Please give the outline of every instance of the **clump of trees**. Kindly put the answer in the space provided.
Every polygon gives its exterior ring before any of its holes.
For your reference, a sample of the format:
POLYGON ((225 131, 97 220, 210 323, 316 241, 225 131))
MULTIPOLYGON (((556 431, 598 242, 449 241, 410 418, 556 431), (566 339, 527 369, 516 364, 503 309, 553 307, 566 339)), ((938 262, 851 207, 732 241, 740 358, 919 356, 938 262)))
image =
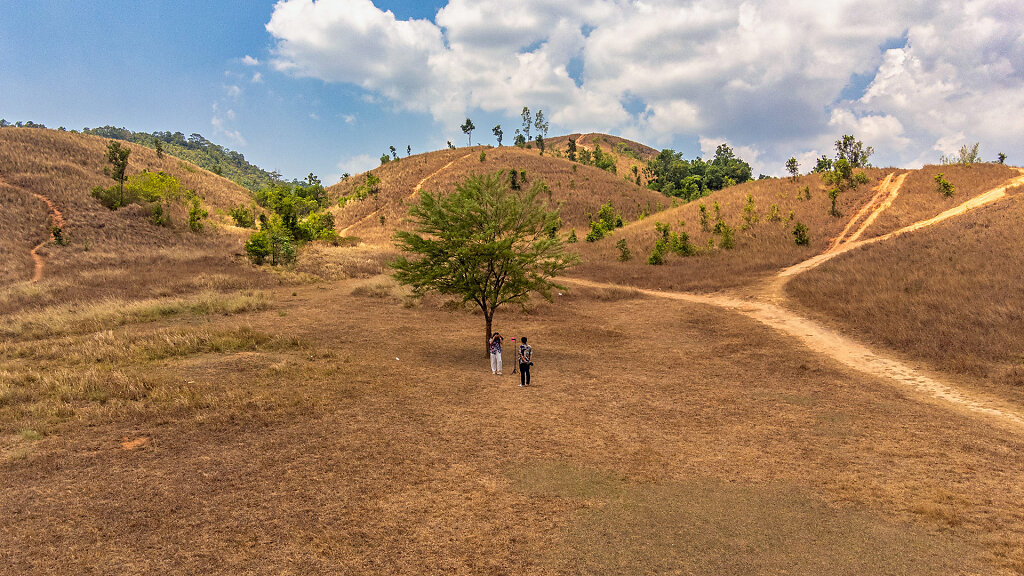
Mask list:
POLYGON ((339 239, 332 214, 326 211, 328 200, 326 191, 317 177, 311 172, 305 181, 288 183, 279 182, 254 194, 257 204, 267 210, 270 215, 259 215, 259 230, 252 234, 246 244, 246 251, 251 261, 258 265, 268 262, 272 264, 288 264, 296 259, 297 247, 303 243, 318 240, 336 244, 339 239))
POLYGON ((656 242, 647 263, 653 265, 663 265, 667 253, 673 253, 685 257, 691 256, 697 254, 697 248, 691 243, 688 235, 685 231, 675 232, 671 231, 671 225, 667 223, 656 222, 655 227, 660 236, 656 242))
MULTIPOLYGON (((980 143, 977 142, 970 146, 964 144, 956 155, 942 155, 939 162, 944 165, 957 164, 964 166, 970 166, 975 163, 980 161, 980 153, 979 151, 980 143)), ((1006 155, 1000 154, 1001 158, 999 163, 1003 163, 1006 155)))
POLYGON ((109 126, 94 128, 83 128, 82 133, 120 141, 126 141, 155 149, 159 158, 165 153, 184 160, 229 179, 250 190, 254 191, 269 185, 281 177, 279 173, 266 171, 246 161, 244 155, 211 142, 200 134, 194 133, 187 137, 181 132, 158 131, 153 133, 135 132, 122 128, 109 126))
POLYGON ((111 211, 133 204, 143 206, 149 213, 149 222, 159 226, 172 226, 170 209, 173 205, 184 204, 187 208, 189 228, 195 232, 201 232, 204 228, 203 220, 208 216, 208 212, 203 208, 201 198, 192 190, 186 190, 174 176, 163 172, 153 172, 145 171, 131 176, 127 176, 127 171, 131 149, 116 141, 109 141, 105 157, 109 165, 103 171, 117 183, 109 188, 98 186, 91 189, 91 195, 111 211))
POLYGON ((731 147, 723 143, 717 147, 715 157, 709 161, 705 161, 699 157, 691 161, 682 158, 682 153, 666 148, 656 157, 649 161, 646 172, 649 178, 647 186, 666 195, 690 201, 726 187, 751 180, 752 170, 750 165, 735 155, 731 147))
POLYGON ((513 190, 501 171, 490 174, 469 176, 458 185, 455 192, 447 195, 421 190, 419 201, 408 208, 413 230, 395 232, 395 244, 404 254, 391 263, 396 281, 412 287, 415 296, 433 292, 458 297, 463 305, 471 302, 480 308, 485 320, 484 354, 488 354, 487 339, 491 337, 492 320, 496 310, 506 304, 525 304, 534 292, 550 300, 553 288, 562 289, 553 278, 577 262, 577 257, 565 252, 563 242, 558 236, 544 233, 555 225, 559 213, 547 209, 538 196, 542 190, 539 181, 528 190, 513 190))

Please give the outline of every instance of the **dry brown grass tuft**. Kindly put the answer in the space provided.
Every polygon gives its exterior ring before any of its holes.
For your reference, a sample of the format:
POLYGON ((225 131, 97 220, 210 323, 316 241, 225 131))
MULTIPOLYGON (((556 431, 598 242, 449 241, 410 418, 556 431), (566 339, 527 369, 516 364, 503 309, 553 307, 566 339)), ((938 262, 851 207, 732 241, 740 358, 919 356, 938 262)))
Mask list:
POLYGON ((150 322, 184 314, 202 315, 221 314, 235 314, 263 310, 270 305, 264 292, 247 291, 238 293, 225 294, 206 292, 187 298, 130 301, 115 299, 77 305, 58 305, 36 310, 18 312, 7 316, 0 332, 1 337, 48 338, 66 335, 95 332, 129 324, 150 322))

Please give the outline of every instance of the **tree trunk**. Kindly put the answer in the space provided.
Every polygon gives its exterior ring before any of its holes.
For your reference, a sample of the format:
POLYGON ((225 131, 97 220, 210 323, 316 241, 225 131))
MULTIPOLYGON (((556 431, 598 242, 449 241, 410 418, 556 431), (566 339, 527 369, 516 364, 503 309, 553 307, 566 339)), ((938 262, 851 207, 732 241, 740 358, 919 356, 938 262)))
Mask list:
POLYGON ((487 314, 485 313, 486 330, 485 347, 485 358, 489 358, 490 353, 489 348, 489 343, 492 333, 492 315, 487 314))

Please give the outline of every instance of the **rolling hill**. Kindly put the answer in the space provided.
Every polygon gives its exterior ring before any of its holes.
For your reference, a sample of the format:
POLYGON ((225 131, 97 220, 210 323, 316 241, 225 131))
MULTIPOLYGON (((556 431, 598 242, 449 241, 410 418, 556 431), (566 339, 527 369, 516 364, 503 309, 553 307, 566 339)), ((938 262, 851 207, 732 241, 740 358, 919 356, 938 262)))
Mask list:
MULTIPOLYGON (((494 148, 479 146, 421 154, 388 163, 370 171, 381 180, 381 191, 378 197, 350 203, 335 211, 338 228, 367 242, 378 244, 389 244, 394 227, 400 224, 407 213, 408 203, 417 199, 416 191, 418 187, 435 192, 451 191, 466 175, 515 170, 526 175, 525 186, 544 181, 551 193, 540 198, 552 207, 559 207, 565 233, 574 228, 579 236, 585 235, 591 216, 596 214, 602 204, 610 203, 627 218, 636 218, 641 211, 653 212, 668 205, 672 200, 658 193, 636 185, 631 181, 594 167, 581 165, 548 154, 541 157, 538 150, 513 147, 494 148)), ((365 182, 366 174, 358 174, 328 189, 332 198, 351 195, 354 189, 365 182)))
POLYGON ((89 194, 94 186, 107 187, 114 183, 104 172, 107 140, 94 136, 49 130, 8 127, 0 130, 0 191, 5 228, 0 238, 6 257, 0 267, 0 280, 6 288, 0 307, 6 309, 25 303, 26 293, 42 297, 32 302, 113 296, 143 297, 186 290, 191 286, 238 287, 255 279, 246 264, 237 262, 244 236, 233 231, 225 211, 236 205, 251 203, 249 191, 232 182, 170 155, 158 158, 153 149, 130 143, 128 175, 161 171, 176 177, 184 188, 196 191, 211 216, 204 232, 197 234, 182 228, 182 214, 176 214, 177 225, 169 227, 153 226, 140 206, 131 205, 112 213, 89 194), (47 199, 63 218, 62 232, 69 245, 46 244, 39 252, 45 262, 45 290, 28 289, 25 283, 33 277, 34 262, 30 251, 50 236, 51 217, 47 199))

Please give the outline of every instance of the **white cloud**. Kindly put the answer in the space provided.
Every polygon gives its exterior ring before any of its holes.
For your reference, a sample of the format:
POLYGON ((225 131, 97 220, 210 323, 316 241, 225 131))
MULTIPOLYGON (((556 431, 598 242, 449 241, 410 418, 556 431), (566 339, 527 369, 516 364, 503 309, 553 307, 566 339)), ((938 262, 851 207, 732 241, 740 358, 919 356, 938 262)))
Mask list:
POLYGON ((262 73, 258 72, 257 72, 255 73, 254 73, 251 79, 252 84, 253 83, 261 83, 263 82, 263 78, 262 73))
POLYGON ((230 85, 225 87, 225 91, 228 97, 237 99, 242 93, 242 89, 237 85, 230 85))
POLYGON ((356 116, 351 114, 343 114, 339 117, 347 124, 353 124, 356 120, 356 116))
POLYGON ((259 65, 259 60, 256 58, 249 55, 245 55, 241 60, 244 65, 251 66, 255 66, 259 65))
POLYGON ((876 148, 878 163, 915 162, 942 138, 960 134, 1010 150, 1024 143, 1024 53, 1024 7, 1006 0, 976 0, 936 7, 888 0, 844 0, 810 4, 801 0, 577 0, 568 4, 539 0, 450 0, 434 20, 401 20, 367 0, 282 0, 276 4, 266 30, 275 38, 271 67, 289 74, 361 86, 368 101, 384 101, 401 108, 429 113, 438 121, 453 126, 474 109, 516 116, 523 105, 546 110, 554 128, 568 131, 599 130, 623 133, 648 142, 670 142, 677 136, 725 135, 738 153, 762 171, 779 175, 788 157, 809 158, 832 151, 832 142, 846 130, 876 148), (854 77, 867 78, 867 91, 842 97, 854 77))
POLYGON ((367 171, 378 166, 381 163, 379 157, 373 157, 367 154, 361 154, 344 158, 337 162, 336 167, 339 172, 328 180, 336 181, 341 179, 342 174, 347 173, 353 175, 367 171))

